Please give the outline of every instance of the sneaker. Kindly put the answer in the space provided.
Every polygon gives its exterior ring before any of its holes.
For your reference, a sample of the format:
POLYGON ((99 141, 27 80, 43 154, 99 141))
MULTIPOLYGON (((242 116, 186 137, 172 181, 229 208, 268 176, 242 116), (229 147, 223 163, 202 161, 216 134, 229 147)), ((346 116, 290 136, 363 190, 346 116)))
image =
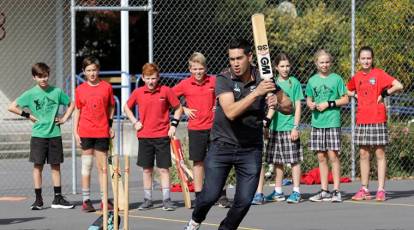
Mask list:
POLYGON ((368 189, 365 189, 361 187, 357 193, 352 197, 352 200, 357 201, 367 200, 371 200, 372 198, 368 189))
MULTIPOLYGON (((113 210, 113 203, 109 200, 107 201, 108 205, 108 210, 113 210)), ((102 200, 100 206, 101 210, 103 210, 103 203, 102 200)))
POLYGON ((342 196, 340 191, 339 190, 335 190, 332 192, 332 196, 331 201, 335 203, 339 203, 342 202, 342 196))
POLYGON ((330 193, 329 192, 329 191, 322 190, 315 195, 309 198, 310 201, 315 202, 327 201, 331 201, 331 197, 332 198, 330 193))
POLYGON ((51 208, 56 208, 67 209, 71 209, 75 207, 76 206, 72 204, 67 201, 63 196, 59 195, 56 195, 52 203, 51 208))
POLYGON ((146 210, 153 207, 153 205, 152 200, 146 199, 145 198, 143 202, 138 208, 138 210, 146 210))
POLYGON ((379 190, 378 192, 377 190, 376 197, 376 201, 381 202, 385 201, 386 199, 386 194, 385 190, 379 190))
POLYGON ((222 208, 230 208, 232 204, 231 203, 227 197, 225 196, 221 196, 218 201, 218 206, 222 208))
POLYGON ((302 201, 301 194, 299 192, 293 191, 289 196, 286 201, 288 203, 295 203, 295 204, 300 202, 302 201))
POLYGON ((265 201, 274 202, 276 202, 285 201, 285 197, 283 191, 282 193, 278 193, 274 190, 272 193, 265 197, 265 201))
POLYGON ((199 223, 197 223, 191 219, 184 228, 184 230, 197 230, 199 229, 201 224, 199 223))
POLYGON ((85 212, 94 212, 96 211, 90 199, 86 199, 88 200, 83 201, 82 206, 82 210, 85 212))
POLYGON ((162 210, 167 211, 174 211, 176 208, 175 204, 172 202, 170 198, 163 200, 163 205, 162 210))
POLYGON ((264 204, 264 194, 262 193, 256 193, 252 201, 252 205, 260 205, 264 204))
POLYGON ((30 207, 31 210, 42 210, 43 208, 43 200, 41 199, 36 199, 35 201, 30 207))

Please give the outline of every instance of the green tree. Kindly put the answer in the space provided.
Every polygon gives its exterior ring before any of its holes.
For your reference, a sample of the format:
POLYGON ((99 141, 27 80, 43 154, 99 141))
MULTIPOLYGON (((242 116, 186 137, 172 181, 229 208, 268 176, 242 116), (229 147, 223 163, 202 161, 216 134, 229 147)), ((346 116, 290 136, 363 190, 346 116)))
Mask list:
POLYGON ((293 72, 302 82, 306 82, 307 80, 315 71, 313 59, 313 55, 318 49, 323 48, 328 50, 333 56, 335 60, 335 64, 333 67, 333 71, 345 76, 349 75, 350 63, 349 53, 350 41, 350 27, 347 16, 342 12, 334 8, 328 8, 325 3, 321 2, 317 4, 313 4, 296 17, 289 15, 274 9, 267 9, 266 23, 268 32, 268 38, 273 56, 282 51, 289 53, 292 59, 293 68, 293 72))
POLYGON ((414 68, 414 5, 412 0, 400 0, 396 1, 380 0, 373 0, 366 4, 361 8, 357 10, 356 20, 357 40, 358 47, 365 45, 369 45, 374 49, 375 55, 375 61, 377 66, 384 69, 390 74, 401 80, 407 88, 412 83, 414 68))

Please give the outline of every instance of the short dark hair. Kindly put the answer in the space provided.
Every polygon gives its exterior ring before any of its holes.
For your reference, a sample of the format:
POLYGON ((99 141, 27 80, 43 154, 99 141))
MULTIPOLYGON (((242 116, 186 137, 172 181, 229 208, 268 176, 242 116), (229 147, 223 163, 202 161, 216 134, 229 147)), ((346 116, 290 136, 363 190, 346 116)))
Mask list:
POLYGON ((228 47, 229 51, 231 49, 242 49, 244 50, 244 54, 248 55, 248 54, 252 53, 252 44, 248 41, 245 39, 240 38, 236 38, 236 39, 231 40, 228 47))
POLYGON ((34 64, 31 69, 32 74, 33 78, 35 76, 42 76, 49 75, 50 71, 50 67, 46 64, 42 62, 39 62, 34 64))
POLYGON ((92 56, 87 56, 89 57, 85 57, 82 62, 82 69, 84 69, 88 66, 93 64, 97 66, 99 70, 100 66, 100 63, 98 59, 96 57, 92 56))

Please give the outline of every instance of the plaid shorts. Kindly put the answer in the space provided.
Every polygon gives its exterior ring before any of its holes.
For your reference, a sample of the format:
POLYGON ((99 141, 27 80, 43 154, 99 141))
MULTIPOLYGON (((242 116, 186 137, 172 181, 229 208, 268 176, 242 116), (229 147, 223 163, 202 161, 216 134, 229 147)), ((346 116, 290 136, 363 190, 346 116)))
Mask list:
POLYGON ((338 151, 340 150, 341 142, 340 138, 341 134, 341 128, 318 128, 312 127, 311 131, 310 146, 310 150, 319 151, 338 151))
POLYGON ((386 123, 381 123, 379 124, 363 124, 357 125, 355 132, 355 144, 358 145, 378 146, 379 145, 387 145, 389 141, 388 136, 388 132, 386 123))
POLYGON ((303 149, 300 143, 300 140, 292 141, 290 137, 291 131, 270 131, 270 138, 266 148, 266 157, 265 162, 272 164, 294 164, 303 161, 303 149))

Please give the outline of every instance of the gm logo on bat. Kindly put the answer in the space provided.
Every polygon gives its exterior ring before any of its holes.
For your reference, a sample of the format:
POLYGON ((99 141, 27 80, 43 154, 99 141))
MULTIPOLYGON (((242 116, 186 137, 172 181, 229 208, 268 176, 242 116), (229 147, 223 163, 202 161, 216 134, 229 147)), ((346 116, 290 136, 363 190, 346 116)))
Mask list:
POLYGON ((267 57, 261 57, 260 60, 262 75, 264 75, 271 74, 270 59, 267 57))
POLYGON ((4 39, 6 35, 6 31, 4 25, 6 21, 6 17, 4 13, 2 11, 0 14, 0 41, 4 39))

